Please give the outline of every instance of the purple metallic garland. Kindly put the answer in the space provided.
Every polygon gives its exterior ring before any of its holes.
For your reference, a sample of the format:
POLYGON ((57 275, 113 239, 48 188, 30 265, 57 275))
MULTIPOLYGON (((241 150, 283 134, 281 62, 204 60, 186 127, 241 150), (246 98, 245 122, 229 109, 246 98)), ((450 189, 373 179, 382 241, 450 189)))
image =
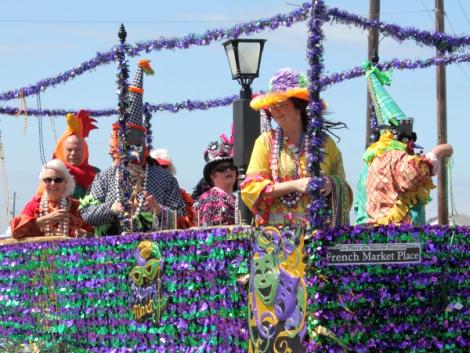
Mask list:
MULTIPOLYGON (((283 26, 290 27, 292 24, 306 20, 311 7, 311 3, 304 3, 301 7, 287 14, 279 14, 266 19, 261 19, 234 26, 228 29, 207 30, 203 35, 190 34, 184 37, 167 39, 163 38, 147 41, 139 42, 127 48, 127 54, 132 57, 138 56, 143 52, 159 51, 165 49, 169 50, 180 49, 187 49, 193 46, 207 46, 213 41, 218 41, 230 38, 237 38, 243 35, 247 36, 255 34, 265 30, 275 30, 283 26)), ((419 43, 450 50, 470 45, 470 36, 454 36, 438 32, 429 32, 410 27, 403 27, 393 24, 389 24, 379 21, 373 21, 337 8, 327 9, 327 20, 356 26, 365 29, 377 27, 381 32, 401 41, 408 39, 413 39, 419 43)), ((55 76, 44 79, 28 86, 0 93, 0 101, 6 101, 18 98, 21 91, 24 97, 36 94, 56 85, 64 83, 84 73, 100 66, 109 64, 115 60, 120 47, 115 47, 107 51, 99 53, 93 58, 55 76)))
MULTIPOLYGON (((468 285, 463 267, 469 264, 469 245, 468 238, 470 227, 435 226, 390 225, 371 228, 365 226, 345 227, 317 233, 313 242, 306 250, 312 261, 312 267, 323 271, 312 271, 313 276, 306 276, 309 286, 315 294, 315 300, 309 309, 314 311, 317 322, 310 326, 325 325, 341 340, 343 336, 353 337, 358 331, 367 335, 373 332, 375 337, 371 340, 360 338, 346 342, 352 351, 362 352, 391 351, 443 351, 441 338, 448 344, 455 343, 457 348, 448 347, 447 351, 466 351, 465 347, 469 345, 468 338, 462 336, 466 329, 465 318, 468 314, 468 308, 451 309, 455 302, 464 303, 468 295, 468 285), (422 261, 416 266, 387 265, 364 267, 345 266, 341 267, 328 266, 326 259, 327 248, 338 243, 356 244, 376 242, 381 243, 385 238, 387 243, 404 242, 420 242, 422 246, 422 261), (439 292, 439 281, 448 291, 449 297, 445 299, 447 308, 437 308, 431 304, 439 292), (405 337, 404 331, 417 333, 418 337, 405 337), (413 318, 421 318, 414 322, 401 318, 413 318), (434 336, 433 331, 439 339, 429 340, 429 336, 434 336), (451 242, 456 234, 460 240, 451 242), (399 336, 399 339, 389 340, 393 336, 399 336), (454 333, 458 337, 452 338, 449 333, 454 333), (440 321, 445 315, 446 321, 440 321), (342 310, 349 307, 350 311, 342 310)), ((332 340, 320 338, 309 343, 308 351, 343 352, 344 350, 332 340)))
POLYGON ((356 27, 364 29, 378 28, 381 33, 389 36, 396 40, 401 41, 409 39, 415 40, 419 44, 436 47, 443 50, 449 51, 466 46, 470 45, 470 36, 454 36, 439 32, 431 32, 422 30, 412 27, 402 27, 395 24, 391 24, 376 20, 371 20, 361 16, 349 13, 349 12, 335 8, 330 8, 327 12, 327 21, 336 22, 348 25, 353 25, 356 27))
POLYGON ((322 41, 324 37, 322 26, 325 20, 326 9, 322 0, 317 0, 312 8, 311 15, 309 21, 309 28, 310 32, 307 44, 307 57, 310 67, 308 71, 309 87, 309 94, 312 99, 309 108, 310 115, 307 128, 307 134, 310 144, 308 147, 307 160, 307 164, 312 176, 308 186, 312 199, 308 207, 308 219, 310 224, 313 229, 320 229, 324 227, 326 223, 326 217, 321 212, 326 204, 326 200, 319 192, 323 185, 323 180, 319 176, 319 165, 323 158, 321 151, 324 144, 324 134, 322 130, 324 120, 322 116, 323 105, 319 95, 322 87, 318 84, 323 68, 323 50, 322 41))
MULTIPOLYGON (((394 69, 403 70, 407 70, 422 69, 443 64, 446 65, 453 63, 457 63, 470 62, 470 54, 450 54, 443 57, 432 57, 425 59, 419 59, 415 60, 407 59, 401 59, 395 58, 390 61, 376 64, 376 66, 382 70, 394 69)), ((338 73, 334 73, 330 75, 322 77, 319 82, 322 89, 324 89, 328 86, 333 84, 363 76, 366 73, 360 65, 351 69, 338 73)))
POLYGON ((192 33, 184 37, 168 39, 162 38, 154 40, 139 42, 130 48, 129 53, 130 56, 137 56, 142 52, 159 51, 163 49, 167 49, 171 50, 178 49, 187 49, 193 46, 207 46, 213 41, 217 41, 245 36, 253 35, 265 30, 275 30, 282 26, 289 27, 298 22, 306 21, 311 5, 307 2, 300 7, 286 14, 278 14, 269 18, 255 20, 245 23, 239 24, 227 29, 222 29, 208 30, 202 35, 192 33))
MULTIPOLYGON (((183 110, 191 111, 198 110, 205 110, 222 107, 229 106, 234 100, 239 98, 238 94, 221 98, 211 99, 205 101, 199 100, 185 100, 181 102, 175 103, 148 104, 148 112, 150 113, 167 111, 165 112, 177 113, 183 110)), ((75 109, 66 110, 62 109, 44 109, 40 110, 34 109, 28 109, 27 113, 31 116, 60 116, 65 117, 67 113, 77 110, 75 109)), ((118 111, 115 109, 109 108, 107 109, 99 110, 87 109, 94 118, 101 117, 108 117, 118 115, 118 111)), ((0 114, 9 115, 16 115, 18 112, 18 108, 6 107, 0 107, 0 114)))
MULTIPOLYGON (((162 38, 154 40, 140 42, 126 48, 126 54, 132 57, 138 56, 143 52, 159 51, 164 50, 187 49, 193 46, 207 46, 213 41, 219 41, 227 39, 253 35, 266 30, 275 30, 281 27, 290 27, 295 23, 305 21, 308 16, 308 12, 311 5, 305 4, 289 13, 285 14, 278 14, 269 18, 256 20, 241 24, 239 24, 227 29, 221 29, 209 30, 202 34, 191 34, 178 38, 162 38)), ((98 52, 94 58, 83 63, 56 76, 47 78, 25 87, 0 93, 0 101, 6 101, 18 98, 21 91, 24 97, 42 92, 52 86, 64 83, 84 73, 100 66, 110 64, 116 60, 116 56, 120 48, 115 47, 105 52, 98 52)))
MULTIPOLYGON (((418 59, 416 60, 395 58, 387 62, 378 63, 376 66, 382 70, 394 69, 401 70, 407 70, 422 69, 442 64, 446 65, 456 63, 463 63, 470 62, 470 54, 450 54, 443 57, 432 57, 425 59, 418 59)), ((185 110, 191 111, 196 110, 205 110, 227 106, 231 104, 236 99, 238 99, 238 95, 234 95, 221 98, 212 99, 204 101, 200 100, 186 100, 176 103, 171 103, 149 104, 149 112, 161 112, 165 111, 175 113, 185 110)), ((323 90, 327 87, 341 82, 363 76, 366 73, 360 65, 351 69, 321 77, 316 83, 323 90)), ((65 117, 68 112, 77 111, 77 109, 44 109, 40 110, 34 109, 28 109, 28 115, 33 116, 58 116, 65 117)), ((99 110, 87 109, 94 118, 114 116, 118 114, 117 110, 112 108, 99 110)), ((0 114, 15 116, 18 112, 18 108, 8 107, 0 107, 0 114)))
MULTIPOLYGON (((205 295, 217 296, 216 300, 205 302, 201 299, 193 301, 183 302, 176 300, 166 308, 166 312, 191 313, 206 310, 211 312, 207 316, 184 318, 170 315, 164 325, 173 325, 177 330, 174 335, 161 331, 157 337, 146 329, 146 324, 139 325, 144 331, 130 331, 129 327, 136 324, 123 315, 128 311, 127 307, 106 306, 106 308, 89 306, 85 317, 73 316, 68 318, 74 326, 79 328, 72 335, 76 342, 85 341, 101 352, 118 352, 110 347, 110 341, 126 342, 131 339, 137 340, 141 346, 128 351, 142 351, 153 349, 164 352, 175 347, 188 348, 179 338, 194 336, 205 343, 207 350, 224 352, 229 351, 243 352, 241 348, 234 345, 234 339, 240 342, 246 341, 248 337, 244 319, 236 317, 221 317, 215 313, 219 310, 242 310, 247 299, 245 291, 241 291, 237 297, 233 297, 237 285, 234 278, 228 289, 223 283, 214 282, 214 278, 228 279, 230 271, 239 267, 248 252, 249 244, 243 237, 244 229, 240 228, 229 232, 227 228, 220 229, 156 233, 144 235, 134 234, 123 237, 114 237, 79 239, 62 242, 55 251, 58 260, 65 261, 91 260, 89 265, 78 268, 63 268, 62 271, 70 271, 73 286, 77 289, 62 299, 80 298, 84 291, 98 286, 106 288, 108 284, 115 290, 109 291, 90 291, 91 294, 99 294, 98 298, 87 296, 86 300, 127 303, 128 290, 120 290, 124 276, 134 261, 135 249, 128 246, 141 240, 147 239, 165 244, 162 250, 163 258, 173 263, 171 280, 177 283, 206 281, 214 285, 206 286, 196 291, 176 288, 174 292, 175 298, 185 297, 189 299, 194 292, 194 300, 205 295), (196 247, 201 256, 197 261, 185 262, 182 258, 195 252, 196 247), (214 328, 200 333, 191 333, 187 323, 201 327, 214 328), (225 255, 206 259, 216 249, 225 255), (222 339, 226 342, 219 346, 210 338, 222 339), (96 272, 107 274, 103 281, 95 276, 96 272), (227 240, 228 235, 237 235, 240 239, 227 240), (112 258, 113 262, 101 263, 103 259, 112 258), (108 314, 103 317, 103 309, 108 314), (147 346, 151 340, 153 346, 147 346)), ((13 271, 19 275, 28 276, 29 272, 34 273, 37 269, 31 268, 25 273, 19 268, 32 259, 21 259, 6 256, 0 263, 2 267, 1 275, 9 277, 13 271)), ((21 244, 21 250, 28 249, 31 253, 43 249, 53 249, 55 245, 43 243, 21 244)), ((27 309, 13 319, 14 323, 31 324, 30 314, 32 310, 27 309)), ((2 247, 4 254, 15 253, 20 248, 16 245, 2 247)), ((73 308, 60 307, 60 313, 65 317, 74 312, 73 308)), ((15 333, 4 325, 0 329, 3 336, 15 333)), ((1 292, 10 287, 8 281, 0 281, 1 292)), ((21 288, 30 285, 19 280, 16 284, 21 288)), ((32 298, 20 295, 15 298, 27 301, 32 298)), ((78 313, 85 313, 82 308, 76 308, 78 313)), ((166 276, 163 283, 168 283, 170 277, 166 276)))

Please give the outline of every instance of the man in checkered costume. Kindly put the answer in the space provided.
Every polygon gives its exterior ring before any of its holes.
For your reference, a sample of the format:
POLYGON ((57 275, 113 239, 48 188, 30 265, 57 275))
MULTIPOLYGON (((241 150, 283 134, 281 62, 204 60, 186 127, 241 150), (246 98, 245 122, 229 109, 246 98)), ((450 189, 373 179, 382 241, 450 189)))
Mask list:
POLYGON ((415 144, 417 136, 413 129, 413 119, 406 116, 382 85, 390 85, 390 76, 387 72, 383 72, 366 62, 365 67, 369 90, 374 107, 376 118, 381 132, 379 140, 368 148, 362 157, 365 163, 358 180, 358 190, 354 207, 356 214, 356 223, 363 223, 380 225, 405 223, 417 225, 425 224, 424 205, 430 201, 429 193, 434 186, 432 182, 432 176, 436 173, 441 159, 452 156, 453 150, 450 144, 442 144, 435 147, 426 154, 414 154, 414 148, 420 148, 415 144))
MULTIPOLYGON (((120 161, 98 174, 92 184, 90 193, 82 203, 82 215, 85 221, 95 227, 95 233, 100 235, 111 234, 120 234, 127 231, 150 231, 160 229, 176 228, 176 218, 184 213, 184 203, 180 195, 180 189, 176 179, 167 171, 155 163, 153 159, 149 157, 149 152, 145 144, 145 129, 142 123, 142 95, 143 71, 152 73, 148 60, 140 60, 136 75, 132 84, 129 88, 129 118, 126 124, 126 132, 127 158, 129 162, 126 168, 120 161), (123 194, 130 204, 128 210, 120 201, 123 194), (125 178, 128 182, 123 185, 125 178)), ((113 124, 113 140, 116 148, 118 141, 122 143, 118 137, 118 124, 113 124)))

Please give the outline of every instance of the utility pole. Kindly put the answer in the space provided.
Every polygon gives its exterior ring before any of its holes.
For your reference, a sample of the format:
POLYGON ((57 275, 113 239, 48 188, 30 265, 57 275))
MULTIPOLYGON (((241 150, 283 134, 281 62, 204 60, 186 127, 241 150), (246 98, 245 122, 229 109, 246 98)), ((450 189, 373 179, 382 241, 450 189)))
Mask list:
POLYGON ((16 213, 16 191, 13 192, 12 208, 12 212, 11 214, 12 218, 14 218, 16 213))
MULTIPOLYGON (((379 33, 378 28, 371 28, 368 32, 368 60, 375 64, 379 61, 378 51, 379 41, 379 33)), ((371 142, 372 130, 370 124, 372 114, 371 105, 372 104, 368 88, 367 89, 366 121, 365 148, 367 149, 371 142)), ((380 20, 380 0, 369 0, 369 20, 380 20)))
MULTIPOLYGON (((437 108, 437 143, 440 144, 447 143, 447 120, 446 97, 446 66, 441 64, 436 67, 436 86, 437 108)), ((438 220, 440 225, 444 225, 448 224, 448 201, 446 163, 442 162, 439 169, 437 175, 438 213, 438 220)), ((436 31, 444 33, 445 32, 444 23, 444 0, 435 0, 436 31)), ((437 47, 436 50, 437 57, 443 57, 445 48, 441 48, 437 47)))

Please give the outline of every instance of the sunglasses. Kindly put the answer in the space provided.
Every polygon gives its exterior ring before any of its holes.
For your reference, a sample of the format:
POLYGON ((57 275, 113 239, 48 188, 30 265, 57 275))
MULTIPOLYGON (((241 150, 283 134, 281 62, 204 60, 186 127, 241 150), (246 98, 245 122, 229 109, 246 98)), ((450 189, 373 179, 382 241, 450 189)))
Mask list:
POLYGON ((45 178, 44 177, 43 182, 47 184, 51 184, 53 182, 57 184, 61 183, 66 179, 59 177, 55 178, 51 178, 47 177, 49 178, 45 178))
POLYGON ((235 171, 237 168, 233 165, 222 165, 215 168, 214 169, 215 172, 221 172, 221 173, 226 171, 229 170, 235 171))

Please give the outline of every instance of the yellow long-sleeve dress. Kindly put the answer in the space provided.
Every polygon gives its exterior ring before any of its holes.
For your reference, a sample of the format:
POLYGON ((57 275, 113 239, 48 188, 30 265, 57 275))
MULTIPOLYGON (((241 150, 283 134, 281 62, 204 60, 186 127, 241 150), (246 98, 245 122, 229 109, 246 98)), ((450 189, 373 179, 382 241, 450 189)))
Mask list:
MULTIPOLYGON (((295 149, 283 140, 278 157, 274 156, 277 136, 275 130, 271 130, 259 136, 254 145, 245 181, 241 184, 241 196, 244 202, 254 214, 256 225, 266 225, 279 226, 297 220, 307 220, 306 209, 311 200, 311 194, 298 194, 299 200, 289 207, 281 198, 271 198, 264 195, 276 182, 282 182, 304 177, 310 177, 311 173, 308 169, 305 148, 301 148, 300 153, 296 153, 295 149)), ((342 217, 341 224, 349 223, 349 212, 352 202, 352 192, 346 181, 341 152, 331 138, 327 134, 324 139, 323 152, 324 157, 320 165, 321 176, 331 176, 341 195, 333 193, 329 198, 332 209, 342 211, 342 217)))

